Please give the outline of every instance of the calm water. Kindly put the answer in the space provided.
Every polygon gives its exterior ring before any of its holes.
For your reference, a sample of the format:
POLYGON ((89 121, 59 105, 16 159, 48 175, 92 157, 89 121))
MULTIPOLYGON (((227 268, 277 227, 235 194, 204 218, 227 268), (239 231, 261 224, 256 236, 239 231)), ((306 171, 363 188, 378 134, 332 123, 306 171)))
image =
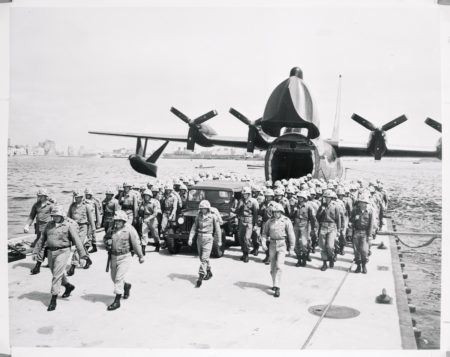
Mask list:
MULTIPOLYGON (((126 159, 77 158, 50 157, 9 157, 8 162, 8 234, 10 238, 20 235, 39 188, 45 187, 56 200, 67 209, 72 199, 72 191, 77 188, 91 187, 100 199, 104 197, 103 193, 108 186, 115 186, 125 181, 133 183, 143 184, 156 179, 143 176, 133 171, 126 159)), ((442 206, 441 187, 441 163, 437 161, 422 161, 418 164, 413 164, 413 160, 402 160, 384 159, 376 163, 373 159, 346 159, 344 163, 347 179, 361 178, 365 180, 382 179, 389 194, 391 215, 396 220, 398 231, 410 231, 441 232, 441 210, 442 206)), ((417 307, 416 319, 421 330, 423 339, 422 348, 439 348, 440 324, 441 274, 441 240, 436 240, 430 246, 419 249, 402 248, 408 276, 408 285, 412 288, 411 300, 417 307)), ((197 165, 216 166, 209 171, 222 171, 246 174, 259 180, 263 180, 263 169, 249 170, 245 161, 225 160, 162 160, 159 164, 159 179, 195 173, 197 165)), ((428 238, 415 237, 404 240, 411 245, 418 245, 428 238)))

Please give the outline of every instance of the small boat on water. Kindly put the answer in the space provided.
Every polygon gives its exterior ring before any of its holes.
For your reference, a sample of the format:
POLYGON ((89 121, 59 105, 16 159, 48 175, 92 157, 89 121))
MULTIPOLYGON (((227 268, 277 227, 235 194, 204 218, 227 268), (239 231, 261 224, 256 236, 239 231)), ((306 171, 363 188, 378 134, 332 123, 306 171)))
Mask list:
POLYGON ((203 166, 201 163, 199 166, 195 166, 196 169, 206 169, 215 168, 215 166, 203 166))
POLYGON ((247 168, 250 169, 256 169, 263 168, 264 166, 264 164, 247 164, 247 168))

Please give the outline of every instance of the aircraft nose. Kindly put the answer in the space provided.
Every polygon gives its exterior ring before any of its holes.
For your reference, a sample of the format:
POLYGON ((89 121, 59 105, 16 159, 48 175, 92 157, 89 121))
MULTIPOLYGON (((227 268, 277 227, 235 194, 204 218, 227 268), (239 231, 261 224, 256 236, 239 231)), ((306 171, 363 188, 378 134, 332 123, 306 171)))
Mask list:
POLYGON ((290 77, 293 76, 295 76, 301 79, 303 79, 303 74, 302 70, 298 67, 295 67, 291 69, 290 73, 290 77))

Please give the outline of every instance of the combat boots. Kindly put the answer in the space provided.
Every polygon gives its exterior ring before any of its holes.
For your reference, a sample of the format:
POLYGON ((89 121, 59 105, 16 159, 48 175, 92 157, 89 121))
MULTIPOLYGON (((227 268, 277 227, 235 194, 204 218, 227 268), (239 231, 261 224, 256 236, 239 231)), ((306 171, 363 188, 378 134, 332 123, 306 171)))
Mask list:
POLYGON ((122 296, 121 294, 116 294, 116 296, 114 302, 110 305, 107 308, 108 311, 112 311, 117 309, 120 308, 120 300, 122 296))
POLYGON ((305 260, 309 262, 313 261, 312 260, 310 256, 310 253, 311 249, 308 249, 308 250, 305 256, 305 260))
POLYGON ((366 263, 362 263, 362 272, 363 274, 367 274, 366 263))
POLYGON ((297 267, 301 267, 302 265, 302 258, 298 258, 298 261, 295 266, 297 267))
POLYGON ((160 250, 160 242, 155 242, 155 252, 159 252, 160 250))
POLYGON ((62 296, 64 298, 65 298, 69 297, 71 293, 75 288, 75 286, 69 283, 65 284, 67 285, 63 285, 65 286, 65 291, 62 296))
POLYGON ((132 285, 128 283, 125 283, 124 286, 124 293, 123 297, 124 299, 128 299, 130 295, 130 290, 132 285))
POLYGON ((204 276, 203 274, 199 274, 199 277, 196 283, 196 288, 199 288, 202 284, 203 278, 204 280, 204 276))
POLYGON ((242 259, 244 263, 248 263, 249 261, 248 253, 244 253, 243 258, 244 259, 242 259))
POLYGON ((73 264, 72 264, 67 273, 68 276, 72 276, 74 275, 76 266, 73 264))
MULTIPOLYGON (((304 267, 306 266, 308 259, 307 260, 308 256, 308 253, 304 253, 302 256, 301 262, 301 266, 304 267)), ((312 259, 308 260, 311 261, 311 260, 312 259)))
POLYGON ((326 259, 325 261, 324 259, 322 267, 319 269, 322 271, 326 271, 328 268, 326 259))
POLYGON ((207 271, 207 273, 205 277, 204 276, 204 280, 208 280, 213 277, 213 275, 211 269, 208 268, 207 271))
POLYGON ((329 260, 329 266, 330 268, 334 268, 334 263, 335 259, 333 258, 329 260))
POLYGON ((48 306, 47 311, 52 311, 56 309, 57 302, 56 304, 57 296, 59 295, 52 295, 52 297, 49 305, 48 306))
POLYGON ((361 265, 358 261, 356 264, 357 264, 357 269, 356 267, 355 273, 361 273, 361 265))
POLYGON ((270 264, 270 257, 268 249, 265 254, 266 254, 266 256, 263 261, 263 263, 267 264, 266 265, 270 264))
POLYGON ((36 264, 33 268, 32 270, 31 268, 31 275, 39 274, 40 272, 40 270, 41 262, 36 262, 36 264))
POLYGON ((97 250, 96 243, 92 243, 92 247, 89 251, 88 253, 93 253, 97 252, 97 250))
POLYGON ((145 257, 146 254, 146 245, 141 245, 142 253, 145 257))

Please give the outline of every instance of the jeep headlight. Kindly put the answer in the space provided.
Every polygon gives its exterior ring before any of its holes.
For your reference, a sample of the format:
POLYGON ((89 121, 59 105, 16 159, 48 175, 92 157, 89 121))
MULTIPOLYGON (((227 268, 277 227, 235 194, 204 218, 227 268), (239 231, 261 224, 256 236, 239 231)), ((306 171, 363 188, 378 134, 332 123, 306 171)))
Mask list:
POLYGON ((181 225, 183 224, 185 220, 184 219, 183 217, 179 217, 177 221, 178 224, 181 225))

